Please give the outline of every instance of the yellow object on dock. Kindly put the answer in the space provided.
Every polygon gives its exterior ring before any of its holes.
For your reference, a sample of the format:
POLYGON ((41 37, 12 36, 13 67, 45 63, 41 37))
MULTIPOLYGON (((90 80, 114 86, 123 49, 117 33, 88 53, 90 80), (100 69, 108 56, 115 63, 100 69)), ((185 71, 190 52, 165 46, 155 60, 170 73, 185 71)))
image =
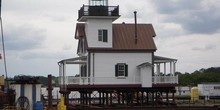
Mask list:
POLYGON ((190 92, 191 98, 191 100, 194 101, 198 101, 199 99, 199 92, 197 87, 193 87, 192 89, 191 87, 191 94, 190 92))
POLYGON ((60 101, 57 107, 57 110, 66 110, 66 105, 64 103, 64 97, 62 96, 60 101))

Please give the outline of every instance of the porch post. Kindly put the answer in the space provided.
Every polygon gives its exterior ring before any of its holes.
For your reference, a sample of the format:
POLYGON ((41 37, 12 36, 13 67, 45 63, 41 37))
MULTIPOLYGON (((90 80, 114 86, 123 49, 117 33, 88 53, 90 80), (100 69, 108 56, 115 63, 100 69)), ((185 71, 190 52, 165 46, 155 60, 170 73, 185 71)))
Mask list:
POLYGON ((170 62, 170 75, 174 74, 173 73, 172 68, 172 62, 170 62))
POLYGON ((87 65, 84 65, 83 68, 86 75, 86 84, 89 84, 89 78, 90 80, 88 73, 89 72, 85 70, 87 70, 87 65), (85 67, 86 67, 86 68, 85 69, 85 67))
POLYGON ((63 74, 64 78, 63 76, 63 82, 66 87, 67 82, 66 75, 66 65, 67 64, 63 63, 63 74))
POLYGON ((62 81, 63 87, 62 88, 65 92, 66 88, 65 77, 65 65, 66 64, 62 63, 61 68, 61 73, 63 77, 62 76, 62 81))
POLYGON ((63 77, 62 74, 63 76, 62 69, 62 64, 63 66, 62 62, 61 65, 59 62, 59 78, 60 76, 59 81, 60 85, 62 85, 63 81, 63 77))
POLYGON ((161 83, 161 79, 160 75, 161 77, 160 72, 160 63, 156 66, 158 66, 158 73, 157 73, 159 77, 157 77, 157 83, 161 83))
POLYGON ((166 76, 166 63, 164 63, 164 73, 166 76))
POLYGON ((173 76, 175 76, 176 68, 176 61, 174 61, 173 64, 174 64, 173 71, 174 71, 173 76))
POLYGON ((157 75, 160 76, 160 64, 156 64, 157 66, 157 75))
POLYGON ((79 83, 82 84, 83 84, 82 74, 81 65, 80 63, 79 68, 79 76, 80 80, 79 83))

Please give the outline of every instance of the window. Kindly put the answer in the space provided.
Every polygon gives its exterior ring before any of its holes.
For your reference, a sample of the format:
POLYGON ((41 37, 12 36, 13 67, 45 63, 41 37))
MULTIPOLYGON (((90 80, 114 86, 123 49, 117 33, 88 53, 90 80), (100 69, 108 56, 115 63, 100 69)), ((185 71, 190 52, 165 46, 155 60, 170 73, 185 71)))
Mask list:
POLYGON ((220 86, 214 86, 214 89, 220 89, 220 86))
POLYGON ((104 29, 102 30, 98 30, 98 41, 107 42, 108 36, 108 31, 104 29))
POLYGON ((115 65, 115 76, 118 77, 127 77, 128 75, 128 65, 124 63, 117 63, 119 64, 115 65))

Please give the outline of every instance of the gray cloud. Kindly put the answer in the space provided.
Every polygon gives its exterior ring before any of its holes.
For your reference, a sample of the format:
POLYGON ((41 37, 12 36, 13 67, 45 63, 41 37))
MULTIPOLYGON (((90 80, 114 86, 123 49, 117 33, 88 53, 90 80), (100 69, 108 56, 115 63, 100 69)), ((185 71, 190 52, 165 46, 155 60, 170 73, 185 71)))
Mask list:
POLYGON ((17 50, 15 51, 21 50, 25 50, 37 48, 41 46, 45 39, 45 31, 44 29, 40 29, 32 27, 28 25, 19 25, 21 26, 14 27, 10 26, 10 28, 5 28, 5 41, 6 49, 9 50, 17 50))
POLYGON ((193 47, 192 50, 195 51, 207 51, 216 49, 216 45, 208 44, 210 45, 206 45, 203 47, 193 47))
POLYGON ((67 0, 63 1, 57 0, 9 0, 4 2, 3 1, 2 9, 3 17, 5 13, 6 14, 10 13, 17 16, 26 16, 22 19, 28 19, 26 20, 34 19, 34 20, 38 19, 47 18, 53 21, 59 22, 63 22, 67 19, 65 17, 69 15, 70 17, 70 13, 73 13, 73 11, 78 11, 76 10, 72 10, 69 8, 66 7, 72 7, 77 4, 79 4, 79 2, 78 2, 74 4, 67 2, 67 0))
MULTIPOLYGON (((191 33, 195 33, 210 34, 219 31, 220 27, 219 18, 220 20, 220 15, 219 13, 220 7, 215 5, 214 6, 215 2, 214 2, 207 4, 205 3, 208 1, 204 0, 168 0, 164 1, 160 0, 154 0, 154 2, 153 2, 158 12, 164 15, 166 17, 162 20, 165 22, 172 22, 180 24, 187 32, 191 33)), ((217 4, 217 2, 219 1, 215 0, 217 4)))
POLYGON ((20 58, 26 60, 41 59, 41 60, 43 59, 47 60, 45 59, 53 59, 60 58, 58 56, 60 55, 58 53, 54 53, 42 52, 24 52, 21 56, 20 54, 20 58))
POLYGON ((32 51, 24 52, 19 55, 19 59, 20 58, 24 60, 37 60, 35 59, 45 61, 53 59, 54 61, 54 59, 58 61, 61 59, 65 59, 67 58, 74 57, 70 54, 65 54, 68 53, 72 53, 68 51, 57 51, 53 52, 49 51, 50 52, 46 51, 42 51, 42 50, 40 51, 32 51), (61 53, 63 54, 60 54, 61 53))
POLYGON ((203 0, 153 0, 154 5, 155 5, 158 12, 162 14, 177 14, 179 11, 184 10, 193 10, 202 8, 199 6, 201 5, 197 5, 203 0))

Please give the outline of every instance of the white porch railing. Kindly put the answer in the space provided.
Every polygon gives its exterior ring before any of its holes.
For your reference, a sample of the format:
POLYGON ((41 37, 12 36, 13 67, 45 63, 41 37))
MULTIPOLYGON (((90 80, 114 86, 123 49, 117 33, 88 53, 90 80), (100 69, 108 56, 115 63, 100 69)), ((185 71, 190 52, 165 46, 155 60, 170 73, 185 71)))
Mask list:
POLYGON ((139 78, 125 77, 96 77, 92 78, 88 77, 68 77, 68 83, 66 84, 79 84, 83 85, 88 84, 141 84, 140 80, 139 78))
POLYGON ((153 76, 152 83, 155 84, 178 84, 178 76, 153 76))
MULTIPOLYGON (((81 85, 94 84, 141 84, 141 80, 140 77, 132 78, 134 77, 96 77, 92 78, 88 77, 79 77, 69 76, 67 77, 66 75, 64 84, 77 84, 81 85)), ((153 76, 152 79, 152 84, 178 84, 178 76, 153 76)), ((61 82, 61 84, 63 80, 62 79, 63 78, 65 77, 59 77, 61 78, 61 82)))

